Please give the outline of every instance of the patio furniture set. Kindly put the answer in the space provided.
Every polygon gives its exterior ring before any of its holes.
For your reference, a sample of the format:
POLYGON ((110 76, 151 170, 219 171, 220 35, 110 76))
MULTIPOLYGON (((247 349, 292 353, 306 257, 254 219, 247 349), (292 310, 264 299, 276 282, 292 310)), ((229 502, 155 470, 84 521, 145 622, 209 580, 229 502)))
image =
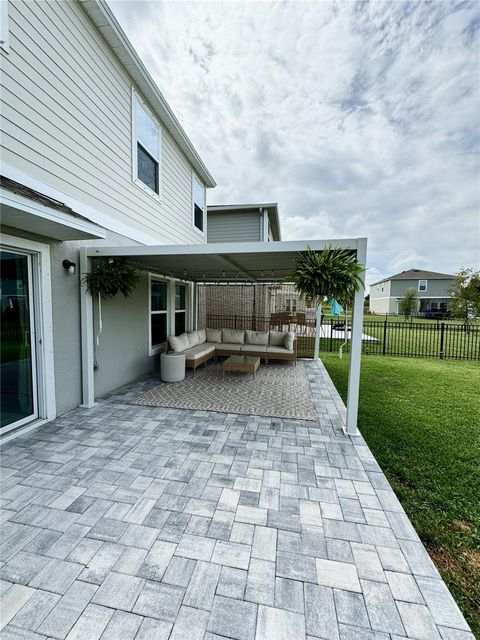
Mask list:
POLYGON ((202 329, 177 336, 170 336, 165 350, 161 357, 161 370, 162 380, 166 382, 174 382, 182 380, 185 374, 185 367, 195 370, 202 364, 212 359, 216 360, 217 356, 226 356, 227 358, 223 363, 223 375, 227 372, 243 372, 250 373, 254 376, 260 365, 261 357, 268 363, 269 359, 279 360, 296 361, 297 353, 295 336, 294 332, 237 330, 231 329, 202 329))

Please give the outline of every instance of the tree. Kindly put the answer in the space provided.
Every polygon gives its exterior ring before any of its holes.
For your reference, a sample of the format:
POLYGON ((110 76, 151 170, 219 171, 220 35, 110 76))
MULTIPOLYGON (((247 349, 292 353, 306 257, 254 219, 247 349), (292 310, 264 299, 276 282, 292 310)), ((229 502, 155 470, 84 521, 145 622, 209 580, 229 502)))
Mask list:
POLYGON ((317 307, 321 305, 325 297, 329 299, 335 299, 342 304, 352 299, 356 291, 363 286, 361 275, 365 268, 358 262, 354 253, 346 249, 328 246, 321 251, 314 251, 309 247, 304 251, 300 252, 293 271, 287 276, 286 281, 294 283, 295 287, 300 294, 300 298, 306 300, 308 304, 317 307))
POLYGON ((414 313, 418 308, 418 296, 417 291, 413 288, 409 288, 404 292, 404 296, 400 299, 399 304, 399 312, 403 314, 406 318, 414 313))
POLYGON ((450 306, 450 311, 455 318, 463 319, 467 325, 471 317, 480 317, 480 271, 476 271, 471 268, 461 268, 456 275, 454 286, 450 292, 452 296, 450 306))

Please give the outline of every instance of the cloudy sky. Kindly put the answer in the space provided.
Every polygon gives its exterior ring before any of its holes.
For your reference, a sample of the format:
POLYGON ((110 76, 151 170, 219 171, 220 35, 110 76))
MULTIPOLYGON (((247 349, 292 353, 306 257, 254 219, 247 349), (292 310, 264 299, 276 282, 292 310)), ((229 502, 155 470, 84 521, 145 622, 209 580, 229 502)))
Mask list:
POLYGON ((461 265, 478 265, 480 244, 479 221, 480 5, 475 2, 174 2, 152 1, 109 1, 113 11, 219 185, 207 195, 210 204, 278 201, 284 240, 367 236, 369 240, 369 283, 407 268, 421 268, 454 273, 461 265))

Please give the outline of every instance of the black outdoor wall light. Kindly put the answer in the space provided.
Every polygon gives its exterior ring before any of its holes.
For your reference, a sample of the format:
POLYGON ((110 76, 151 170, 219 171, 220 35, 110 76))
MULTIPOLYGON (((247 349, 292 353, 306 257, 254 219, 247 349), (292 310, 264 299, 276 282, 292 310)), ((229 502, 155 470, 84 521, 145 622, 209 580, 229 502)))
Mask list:
POLYGON ((69 261, 71 260, 66 259, 64 260, 63 260, 62 264, 66 271, 70 274, 75 274, 76 268, 76 263, 69 261))

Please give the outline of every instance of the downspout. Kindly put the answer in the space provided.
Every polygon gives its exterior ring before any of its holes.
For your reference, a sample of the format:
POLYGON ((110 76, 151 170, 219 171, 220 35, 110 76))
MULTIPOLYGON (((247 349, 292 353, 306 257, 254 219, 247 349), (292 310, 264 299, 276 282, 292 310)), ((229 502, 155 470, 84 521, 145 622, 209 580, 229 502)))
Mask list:
MULTIPOLYGON (((93 302, 91 294, 87 290, 86 285, 81 284, 80 291, 81 319, 81 356, 82 378, 82 407, 90 408, 95 405, 94 392, 94 341, 93 318, 93 302)), ((85 247, 79 249, 80 255, 80 277, 91 271, 91 260, 87 255, 87 251, 85 247)))

